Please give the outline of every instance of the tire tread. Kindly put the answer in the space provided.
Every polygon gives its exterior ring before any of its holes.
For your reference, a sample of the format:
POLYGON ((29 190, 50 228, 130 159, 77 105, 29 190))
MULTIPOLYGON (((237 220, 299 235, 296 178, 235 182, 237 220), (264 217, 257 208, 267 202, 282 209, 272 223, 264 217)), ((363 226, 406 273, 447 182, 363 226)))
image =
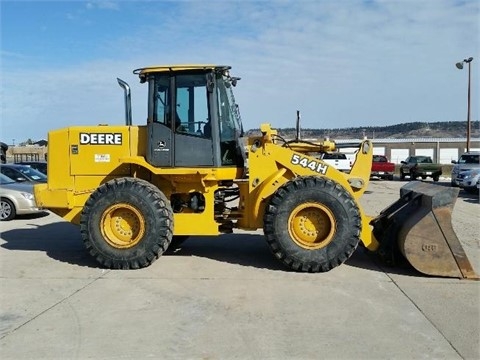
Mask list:
POLYGON ((274 256, 294 271, 311 272, 326 272, 336 267, 346 261, 353 253, 357 247, 360 240, 361 224, 360 214, 357 206, 353 198, 344 187, 332 180, 315 176, 306 176, 304 177, 298 177, 293 180, 288 182, 278 189, 272 196, 266 208, 264 216, 264 230, 266 241, 274 256), (333 256, 329 256, 327 250, 330 244, 321 250, 326 254, 327 261, 310 260, 302 257, 298 252, 290 253, 279 239, 279 236, 284 237, 289 235, 276 233, 275 221, 279 212, 279 207, 289 202, 292 198, 296 197, 296 193, 300 191, 308 191, 311 189, 318 190, 319 193, 328 194, 333 194, 343 206, 348 215, 351 228, 349 229, 350 239, 335 239, 334 242, 343 242, 342 251, 333 256))
POLYGON ((116 178, 103 184, 95 191, 91 195, 85 204, 81 215, 80 224, 80 231, 82 239, 87 250, 101 265, 107 268, 120 269, 138 269, 148 266, 161 256, 165 251, 170 243, 173 235, 173 212, 165 195, 156 187, 152 184, 144 180, 136 178, 125 177, 123 178, 116 178), (150 238, 141 242, 148 241, 142 254, 137 256, 128 256, 127 252, 134 253, 136 249, 130 249, 126 250, 126 256, 119 259, 113 258, 100 250, 101 247, 97 242, 104 240, 94 238, 89 229, 90 216, 99 200, 107 196, 112 193, 120 192, 127 191, 147 199, 152 206, 157 221, 166 233, 162 236, 160 235, 155 238, 150 235, 150 238))

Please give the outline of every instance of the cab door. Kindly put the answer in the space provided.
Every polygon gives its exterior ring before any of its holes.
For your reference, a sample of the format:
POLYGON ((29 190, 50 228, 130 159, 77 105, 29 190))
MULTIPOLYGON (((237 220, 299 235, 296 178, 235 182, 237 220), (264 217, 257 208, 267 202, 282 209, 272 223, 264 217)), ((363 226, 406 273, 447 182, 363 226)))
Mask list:
POLYGON ((157 167, 171 167, 173 164, 174 149, 173 144, 173 130, 171 122, 171 109, 172 99, 170 91, 172 81, 171 77, 167 75, 161 76, 152 76, 149 80, 149 94, 148 111, 147 134, 148 144, 147 142, 146 161, 150 164, 157 167))
POLYGON ((215 136, 212 136, 211 105, 213 97, 212 92, 207 90, 207 74, 204 72, 198 73, 166 74, 153 76, 149 81, 149 115, 147 127, 148 139, 147 162, 158 167, 214 167, 218 162, 214 160, 214 142, 215 136))
POLYGON ((212 167, 215 165, 211 126, 212 125, 210 113, 211 92, 207 91, 207 78, 205 73, 199 74, 180 74, 175 77, 175 118, 174 141, 174 167, 212 167))

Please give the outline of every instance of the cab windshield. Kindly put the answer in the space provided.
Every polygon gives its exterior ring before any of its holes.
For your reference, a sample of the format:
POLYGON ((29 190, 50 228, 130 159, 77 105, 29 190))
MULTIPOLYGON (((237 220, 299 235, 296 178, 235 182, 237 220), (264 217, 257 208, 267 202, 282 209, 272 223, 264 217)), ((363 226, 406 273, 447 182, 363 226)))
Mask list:
POLYGON ((220 120, 220 135, 221 141, 229 141, 234 140, 239 137, 243 136, 243 129, 239 110, 238 106, 235 102, 234 95, 232 89, 232 78, 219 74, 217 77, 217 88, 219 120, 220 120))

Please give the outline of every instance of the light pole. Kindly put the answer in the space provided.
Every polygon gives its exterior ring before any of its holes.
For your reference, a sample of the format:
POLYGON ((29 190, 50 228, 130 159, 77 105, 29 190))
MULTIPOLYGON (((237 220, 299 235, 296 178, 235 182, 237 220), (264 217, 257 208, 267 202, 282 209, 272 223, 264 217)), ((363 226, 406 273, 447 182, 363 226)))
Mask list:
POLYGON ((466 147, 467 153, 470 149, 470 130, 471 126, 470 115, 470 99, 471 89, 470 91, 471 85, 470 87, 471 79, 471 63, 473 59, 473 57, 469 57, 469 58, 463 60, 463 61, 456 63, 456 67, 461 70, 462 68, 463 70, 463 63, 467 63, 468 65, 468 84, 467 105, 467 140, 466 147))

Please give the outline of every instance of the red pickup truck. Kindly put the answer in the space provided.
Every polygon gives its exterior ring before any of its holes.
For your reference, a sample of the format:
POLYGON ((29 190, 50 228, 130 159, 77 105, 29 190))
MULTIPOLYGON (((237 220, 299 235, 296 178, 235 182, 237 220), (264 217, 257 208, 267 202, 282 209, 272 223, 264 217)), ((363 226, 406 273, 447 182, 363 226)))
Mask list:
POLYGON ((373 159, 371 171, 371 177, 376 177, 389 180, 393 180, 395 169, 395 164, 388 161, 387 157, 380 155, 373 155, 373 159))

